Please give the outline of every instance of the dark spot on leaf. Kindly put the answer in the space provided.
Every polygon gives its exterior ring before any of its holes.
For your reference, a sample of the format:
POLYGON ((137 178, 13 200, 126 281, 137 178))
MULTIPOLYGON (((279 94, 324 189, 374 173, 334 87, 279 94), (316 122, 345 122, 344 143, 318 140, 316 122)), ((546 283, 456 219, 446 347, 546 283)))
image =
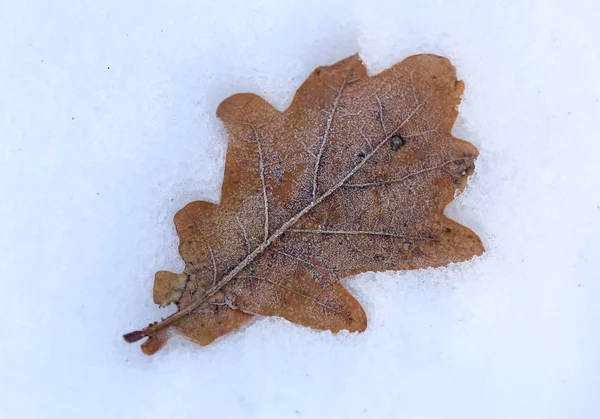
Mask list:
POLYGON ((460 185, 460 180, 459 178, 455 178, 453 182, 453 183, 458 185, 459 183, 460 185))
POLYGON ((282 182, 284 177, 285 172, 282 164, 280 163, 274 168, 273 173, 273 174, 277 181, 282 182))
POLYGON ((443 231, 446 233, 450 233, 452 231, 451 228, 447 227, 444 227, 443 231))
POLYGON ((380 254, 376 254, 375 256, 374 254, 374 259, 377 261, 381 261, 385 259, 385 256, 384 256, 380 254))
POLYGON ((393 151, 397 151, 399 148, 405 144, 405 139, 400 135, 395 135, 391 137, 390 142, 390 146, 393 151))
POLYGON ((356 155, 361 158, 364 158, 366 156, 364 152, 360 151, 362 152, 360 152, 356 155))

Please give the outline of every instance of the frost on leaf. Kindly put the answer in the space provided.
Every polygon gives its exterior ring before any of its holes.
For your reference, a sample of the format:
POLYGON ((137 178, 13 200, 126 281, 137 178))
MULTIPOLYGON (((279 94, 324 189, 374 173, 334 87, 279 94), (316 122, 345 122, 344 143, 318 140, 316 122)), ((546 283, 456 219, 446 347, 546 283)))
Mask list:
POLYGON ((364 331, 368 322, 360 304, 341 284, 340 279, 366 271, 402 270, 444 266, 451 262, 465 261, 484 252, 477 234, 443 215, 444 208, 466 184, 479 151, 474 146, 451 135, 464 84, 456 79, 455 69, 447 59, 432 55, 415 55, 370 78, 357 54, 328 67, 318 67, 299 88, 289 108, 281 113, 256 94, 236 94, 221 103, 216 113, 226 126, 229 137, 221 202, 217 205, 200 201, 190 203, 175 215, 175 224, 180 240, 179 251, 185 263, 184 273, 157 272, 154 289, 154 301, 161 306, 175 303, 179 311, 164 320, 124 336, 130 342, 149 337, 141 348, 149 355, 159 350, 173 333, 183 335, 203 346, 236 329, 256 315, 285 317, 289 321, 316 329, 364 331))

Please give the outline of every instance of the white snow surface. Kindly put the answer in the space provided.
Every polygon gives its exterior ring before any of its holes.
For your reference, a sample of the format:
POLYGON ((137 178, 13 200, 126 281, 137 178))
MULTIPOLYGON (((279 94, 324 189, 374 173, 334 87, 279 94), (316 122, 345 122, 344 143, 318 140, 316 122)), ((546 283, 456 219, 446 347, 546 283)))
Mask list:
POLYGON ((1 0, 0 13, 0 418, 511 418, 600 418, 600 244, 600 24, 599 1, 391 1, 387 2, 118 0, 87 1, 1 0), (473 261, 441 269, 361 275, 345 282, 367 310, 370 325, 364 334, 334 334, 307 329, 277 318, 262 318, 205 348, 177 338, 153 357, 142 355, 138 344, 126 344, 121 336, 174 311, 159 309, 150 299, 155 270, 182 271, 172 217, 183 205, 195 199, 219 200, 227 138, 214 112, 219 102, 235 92, 255 92, 283 110, 300 84, 316 66, 330 64, 358 51, 373 75, 413 53, 428 52, 450 57, 467 86, 454 133, 474 143, 482 152, 469 188, 447 212, 482 236, 487 253, 473 261))

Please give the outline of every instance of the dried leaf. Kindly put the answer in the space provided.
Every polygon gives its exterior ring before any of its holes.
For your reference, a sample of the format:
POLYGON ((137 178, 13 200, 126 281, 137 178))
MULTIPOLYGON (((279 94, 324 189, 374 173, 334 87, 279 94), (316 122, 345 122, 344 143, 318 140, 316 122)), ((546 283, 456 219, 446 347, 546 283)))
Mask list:
POLYGON ((456 79, 455 69, 446 58, 430 55, 412 56, 371 78, 357 55, 330 66, 317 68, 299 88, 290 107, 281 113, 256 94, 237 94, 223 101, 217 111, 230 136, 220 205, 200 201, 190 203, 176 214, 175 221, 186 272, 179 274, 157 272, 153 299, 161 306, 175 302, 179 311, 161 322, 124 336, 129 342, 149 337, 142 350, 149 355, 163 346, 173 330, 204 346, 248 322, 255 315, 284 317, 289 321, 316 329, 364 331, 368 320, 359 302, 339 283, 340 279, 366 271, 402 270, 441 266, 469 259, 484 252, 477 234, 444 216, 443 210, 459 191, 464 189, 478 153, 474 146, 451 135, 464 84, 456 79))

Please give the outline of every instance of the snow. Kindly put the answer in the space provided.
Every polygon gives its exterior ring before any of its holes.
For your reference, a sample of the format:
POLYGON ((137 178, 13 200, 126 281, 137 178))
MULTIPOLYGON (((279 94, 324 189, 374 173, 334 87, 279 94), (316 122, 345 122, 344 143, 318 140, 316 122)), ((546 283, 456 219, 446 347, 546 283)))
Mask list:
POLYGON ((228 1, 4 1, 0 3, 0 289, 2 304, 0 320, 0 416, 6 418, 157 418, 161 417, 292 418, 600 418, 600 339, 598 335, 600 285, 600 173, 597 166, 600 149, 600 57, 597 1, 446 2, 228 1), (214 109, 229 94, 246 91, 257 92, 282 110, 313 67, 330 63, 358 51, 373 74, 413 53, 431 52, 450 57, 467 85, 455 134, 473 142, 482 152, 469 189, 448 212, 480 234, 488 252, 478 260, 442 269, 401 273, 367 274, 346 281, 369 315, 369 329, 362 335, 319 333, 275 318, 261 319, 203 349, 180 338, 151 358, 143 355, 137 345, 127 345, 120 336, 170 313, 151 303, 152 274, 159 269, 182 270, 171 216, 193 199, 219 200, 226 141, 214 109))

